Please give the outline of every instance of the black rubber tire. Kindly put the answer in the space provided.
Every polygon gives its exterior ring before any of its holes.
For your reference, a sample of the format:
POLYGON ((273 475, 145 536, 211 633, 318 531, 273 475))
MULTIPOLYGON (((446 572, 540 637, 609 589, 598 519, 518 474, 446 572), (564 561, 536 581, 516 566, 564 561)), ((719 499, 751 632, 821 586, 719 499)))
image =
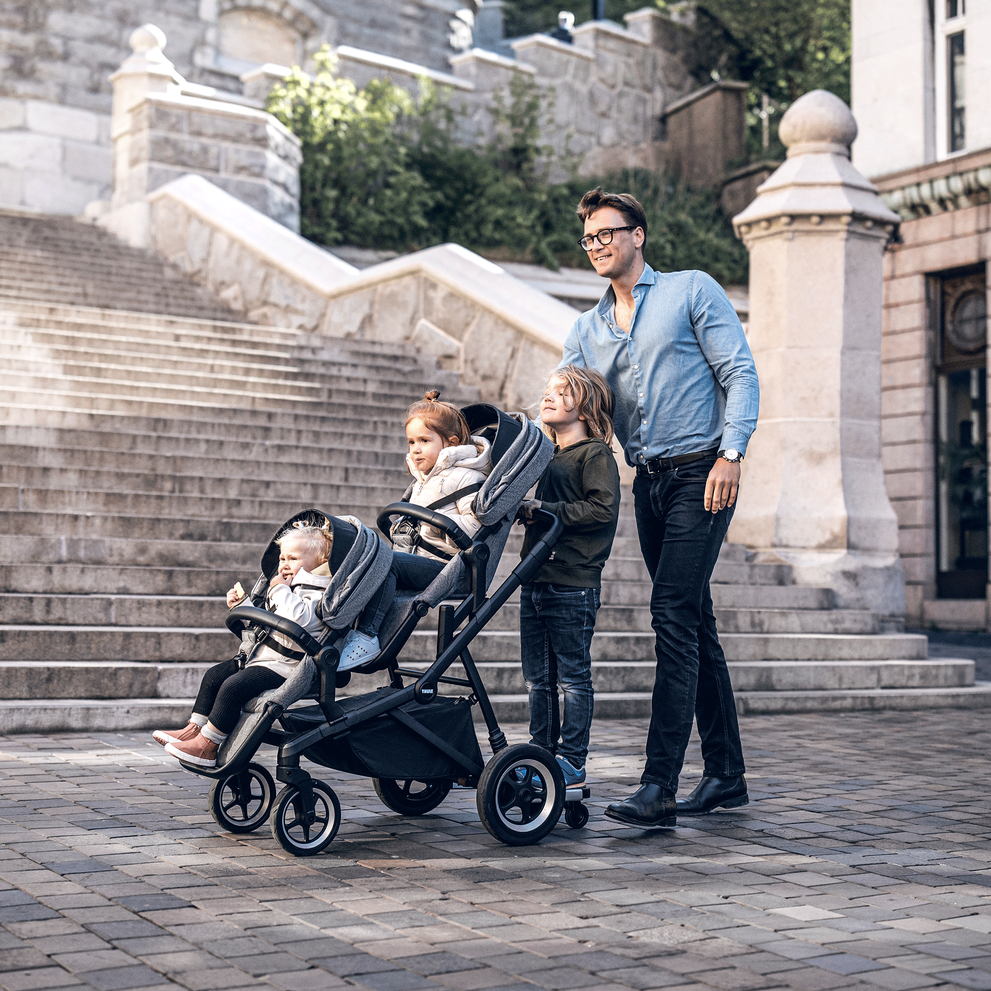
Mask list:
POLYGON ((210 811, 216 822, 225 829, 234 833, 246 833, 256 830, 268 819, 276 792, 275 782, 269 772, 260 764, 250 763, 244 772, 215 780, 210 789, 209 795, 210 811))
POLYGON ((564 802, 566 789, 560 766, 549 752, 534 744, 521 744, 503 749, 487 763, 479 780, 476 799, 480 819, 488 832, 503 843, 513 846, 531 845, 538 842, 552 830, 559 820, 564 802))
POLYGON ((341 822, 340 803, 334 791, 322 782, 313 780, 312 785, 315 803, 313 821, 307 822, 304 817, 300 788, 295 785, 288 785, 280 793, 271 814, 270 825, 273 836, 283 849, 296 856, 312 856, 320 853, 333 841, 341 822))
POLYGON ((413 779, 402 780, 392 779, 373 779, 376 794, 385 805, 394 812, 407 816, 415 816, 427 814, 437 807, 448 795, 452 786, 451 781, 441 780, 420 781, 413 779))
POLYGON ((587 808, 581 802, 570 802, 565 804, 564 811, 565 819, 566 823, 570 828, 577 829, 583 828, 587 823, 589 819, 589 813, 587 808))

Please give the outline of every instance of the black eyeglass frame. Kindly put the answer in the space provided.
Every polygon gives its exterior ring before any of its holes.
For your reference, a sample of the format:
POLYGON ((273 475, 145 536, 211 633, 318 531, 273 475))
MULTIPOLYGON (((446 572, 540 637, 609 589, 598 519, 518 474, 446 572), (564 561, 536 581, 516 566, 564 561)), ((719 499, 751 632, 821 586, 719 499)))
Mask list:
POLYGON ((615 233, 621 231, 632 231, 638 229, 640 225, 632 225, 614 228, 605 228, 593 234, 585 235, 576 242, 582 250, 589 251, 593 246, 595 241, 598 240, 601 246, 608 246, 612 241, 615 233), (607 239, 603 240, 603 235, 608 235, 607 239), (590 242, 586 247, 585 242, 586 240, 590 242))

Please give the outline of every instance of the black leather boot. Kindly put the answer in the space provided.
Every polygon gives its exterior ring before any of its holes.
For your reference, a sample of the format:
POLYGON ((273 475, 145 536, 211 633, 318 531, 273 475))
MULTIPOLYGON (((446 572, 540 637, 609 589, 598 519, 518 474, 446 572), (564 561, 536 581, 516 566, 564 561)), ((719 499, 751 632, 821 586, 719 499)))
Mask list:
POLYGON ((739 776, 725 778, 715 777, 703 777, 692 793, 686 799, 677 801, 677 815, 699 815, 706 814, 717 808, 733 809, 749 804, 748 790, 745 776, 739 776))
POLYGON ((621 802, 610 804, 604 812, 607 817, 626 824, 644 827, 672 827, 676 825, 676 805, 674 797, 671 793, 657 784, 648 783, 642 785, 633 795, 621 802))

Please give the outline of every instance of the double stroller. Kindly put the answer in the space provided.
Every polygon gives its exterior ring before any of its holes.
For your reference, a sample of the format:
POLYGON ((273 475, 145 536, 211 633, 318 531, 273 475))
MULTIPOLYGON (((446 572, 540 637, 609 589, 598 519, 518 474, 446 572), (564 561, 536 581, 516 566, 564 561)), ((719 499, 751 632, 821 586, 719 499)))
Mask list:
POLYGON ((341 821, 340 803, 333 789, 300 767, 301 757, 335 770, 371 777, 382 803, 401 815, 424 815, 440 805, 455 783, 475 787, 479 818, 492 836, 509 845, 535 844, 556 825, 564 809, 567 824, 578 829, 587 822, 587 787, 566 788, 558 762, 546 749, 530 744, 508 745, 468 647, 510 596, 548 561, 563 526, 551 513, 537 513, 540 539, 505 581, 487 594, 521 501, 549 464, 553 451, 550 441, 521 413, 508 414, 486 403, 462 409, 472 433, 491 442, 493 468, 475 498, 475 513, 482 527, 471 539, 447 516, 404 502, 391 504, 378 516, 377 525, 387 535, 393 517, 406 516, 428 523, 448 534, 461 550, 423 592, 399 592, 380 627, 381 655, 353 673, 388 672, 389 685, 364 694, 338 698, 336 692, 348 684, 352 672, 338 672, 339 654, 345 635, 386 575, 391 562, 392 546, 354 517, 330 517, 315 509, 299 513, 280 527, 262 557, 261 573, 245 604, 230 610, 226 626, 241 638, 243 653, 275 631, 291 639, 305 655, 284 684, 248 702, 236 727, 220 747, 215 769, 184 764, 185 769, 214 779, 210 792, 211 812, 218 823, 232 832, 247 833, 269 821, 273 835, 286 851, 298 856, 317 855, 333 841, 341 821), (278 566, 279 550, 275 541, 296 524, 324 526, 328 521, 334 532, 331 565, 333 577, 317 608, 326 632, 316 638, 294 622, 259 608, 278 566), (438 617, 435 660, 417 667, 403 666, 400 656, 420 622, 435 607, 438 617), (276 777, 285 787, 278 793, 268 769, 253 760, 262 743, 278 747, 276 777), (476 704, 487 728, 492 757, 483 762, 472 714, 476 704))

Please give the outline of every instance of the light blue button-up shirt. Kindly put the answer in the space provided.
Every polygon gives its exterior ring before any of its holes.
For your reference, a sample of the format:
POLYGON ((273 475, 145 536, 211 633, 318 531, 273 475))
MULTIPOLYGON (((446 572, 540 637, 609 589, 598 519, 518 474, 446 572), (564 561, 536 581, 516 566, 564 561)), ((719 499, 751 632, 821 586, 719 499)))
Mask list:
POLYGON ((615 394, 614 429, 631 466, 658 457, 672 457, 715 448, 744 451, 757 422, 759 389, 755 365, 740 322, 723 289, 709 276, 697 270, 660 274, 646 265, 632 292, 635 306, 628 335, 615 322, 615 293, 610 285, 597 306, 579 316, 565 343, 563 361, 599 370, 615 394))

